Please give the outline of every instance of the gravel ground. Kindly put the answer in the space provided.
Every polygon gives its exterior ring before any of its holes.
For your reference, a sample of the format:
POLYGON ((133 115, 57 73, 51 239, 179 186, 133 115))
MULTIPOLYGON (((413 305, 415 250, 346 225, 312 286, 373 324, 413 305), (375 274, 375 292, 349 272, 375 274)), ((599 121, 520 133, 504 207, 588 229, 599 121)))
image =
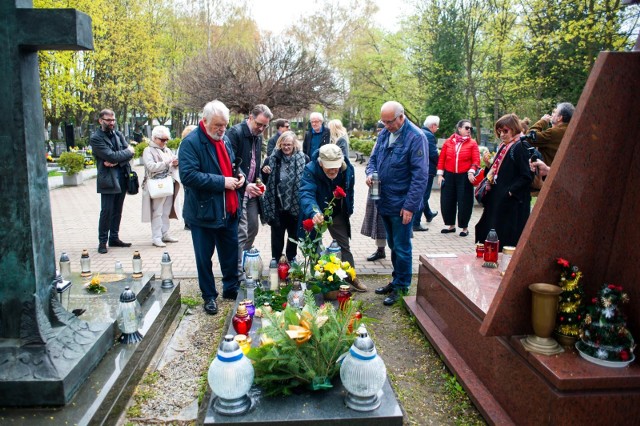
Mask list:
MULTIPOLYGON (((360 276, 370 289, 368 293, 357 293, 356 298, 365 302, 364 314, 379 320, 369 327, 379 353, 385 362, 388 375, 404 413, 404 425, 481 425, 486 424, 455 379, 447 369, 418 327, 414 319, 400 304, 390 307, 382 306, 382 296, 374 294, 373 289, 386 284, 390 278, 383 276, 360 276)), ((171 424, 176 425, 196 423, 199 400, 204 393, 206 385, 206 372, 220 340, 233 304, 229 301, 220 299, 218 315, 212 316, 206 315, 203 310, 196 280, 182 280, 181 285, 183 309, 176 319, 160 350, 150 364, 119 423, 125 425, 171 424)))

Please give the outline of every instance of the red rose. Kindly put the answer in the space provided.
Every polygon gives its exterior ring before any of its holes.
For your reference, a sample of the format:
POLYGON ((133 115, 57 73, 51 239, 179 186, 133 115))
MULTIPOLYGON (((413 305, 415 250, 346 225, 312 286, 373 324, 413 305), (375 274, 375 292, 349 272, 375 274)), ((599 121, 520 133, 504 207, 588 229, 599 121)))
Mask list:
POLYGON ((617 287, 615 285, 611 284, 609 284, 608 287, 609 289, 613 290, 617 287))
POLYGON ((626 350, 622 350, 620 353, 620 359, 623 361, 627 361, 629 358, 629 354, 626 350))
POLYGON ((566 260, 562 258, 557 258, 557 263, 563 267, 569 267, 569 262, 566 260))
POLYGON ((573 272, 571 275, 572 278, 575 278, 576 276, 575 272, 574 274, 573 272))
POLYGON ((314 224, 312 219, 310 218, 305 220, 302 223, 302 225, 304 229, 307 233, 311 232, 314 228, 314 224))
POLYGON ((287 302, 284 302, 282 305, 283 308, 286 308, 287 304, 287 302))
POLYGON ((346 196, 346 194, 344 190, 340 186, 336 186, 335 190, 333 192, 333 196, 337 199, 345 198, 346 196))

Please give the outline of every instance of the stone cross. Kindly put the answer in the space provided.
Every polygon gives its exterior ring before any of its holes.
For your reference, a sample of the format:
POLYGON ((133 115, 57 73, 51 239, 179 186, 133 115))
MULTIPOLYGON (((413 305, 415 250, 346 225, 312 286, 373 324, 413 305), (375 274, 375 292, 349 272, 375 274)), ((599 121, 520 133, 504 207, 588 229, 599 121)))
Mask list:
MULTIPOLYGON (((61 366, 59 359, 71 359, 64 351, 69 347, 68 342, 83 341, 72 337, 80 330, 87 331, 90 327, 57 305, 52 291, 56 268, 43 132, 44 121, 41 98, 37 50, 81 50, 93 48, 91 17, 73 9, 32 9, 32 0, 1 0, 0 5, 0 132, 0 405, 58 404, 66 402, 76 390, 65 389, 57 400, 41 401, 29 393, 44 393, 45 389, 36 382, 40 379, 62 381, 69 368, 61 366), (76 330, 66 330, 71 324, 76 330), (25 386, 21 380, 29 382, 25 386)), ((75 358, 82 358, 83 344, 71 344, 75 358)), ((94 332, 88 331, 84 343, 95 341, 94 332)))

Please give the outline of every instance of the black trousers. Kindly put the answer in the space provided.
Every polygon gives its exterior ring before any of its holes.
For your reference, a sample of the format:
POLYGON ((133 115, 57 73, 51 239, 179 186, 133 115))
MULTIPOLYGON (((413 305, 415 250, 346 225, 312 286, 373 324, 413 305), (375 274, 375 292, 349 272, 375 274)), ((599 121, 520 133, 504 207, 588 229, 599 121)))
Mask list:
POLYGON ((99 221, 99 243, 105 243, 119 239, 119 231, 122 214, 123 206, 126 194, 126 177, 123 173, 119 173, 119 182, 123 192, 116 194, 101 194, 101 209, 99 221))
POLYGON ((290 261, 297 255, 297 244, 287 240, 290 238, 296 239, 298 234, 298 217, 294 216, 287 212, 281 211, 279 214, 279 226, 271 226, 271 244, 272 258, 278 260, 283 253, 283 249, 285 245, 285 232, 287 233, 286 246, 286 258, 290 261))
POLYGON ((444 171, 444 185, 441 190, 441 208, 443 221, 447 226, 455 225, 456 211, 457 210, 458 227, 463 228, 467 228, 472 212, 474 196, 474 190, 473 186, 469 181, 466 173, 452 173, 444 171))

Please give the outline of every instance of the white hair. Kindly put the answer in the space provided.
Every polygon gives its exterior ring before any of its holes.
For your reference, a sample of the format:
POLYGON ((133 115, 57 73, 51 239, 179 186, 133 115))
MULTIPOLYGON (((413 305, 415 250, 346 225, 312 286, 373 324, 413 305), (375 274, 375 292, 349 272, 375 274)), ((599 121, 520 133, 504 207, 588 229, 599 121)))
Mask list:
POLYGON ((404 114, 404 109, 402 105, 399 102, 395 101, 389 101, 385 103, 384 103, 381 108, 381 112, 389 108, 393 108, 394 114, 394 115, 399 116, 400 114, 404 114))
POLYGON ((171 138, 169 129, 167 127, 159 125, 160 126, 155 126, 152 131, 152 138, 160 138, 158 139, 167 138, 171 138))
POLYGON ((318 112, 312 112, 309 117, 309 119, 310 121, 314 119, 318 119, 322 122, 324 122, 324 118, 322 114, 318 112))
POLYGON ((203 109, 203 119, 207 124, 213 116, 222 116, 228 123, 229 119, 229 110, 222 102, 218 100, 214 100, 206 104, 203 109))
POLYGON ((433 125, 438 125, 439 127, 440 119, 438 116, 430 115, 431 116, 427 116, 424 122, 423 126, 427 128, 431 127, 433 125))

